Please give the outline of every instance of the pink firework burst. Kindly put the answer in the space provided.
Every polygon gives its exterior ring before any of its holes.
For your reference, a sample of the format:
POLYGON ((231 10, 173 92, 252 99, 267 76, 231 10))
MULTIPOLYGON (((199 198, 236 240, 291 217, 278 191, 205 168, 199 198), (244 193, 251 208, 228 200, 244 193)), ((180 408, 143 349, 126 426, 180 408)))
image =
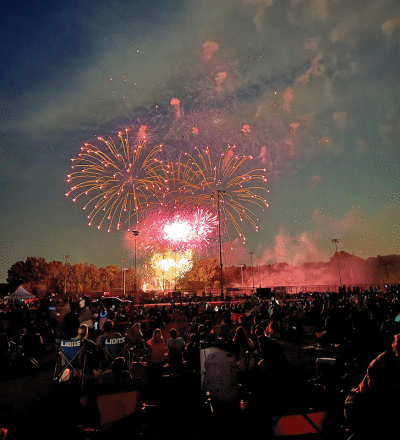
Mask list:
MULTIPOLYGON (((206 209, 200 208, 172 209, 164 208, 148 215, 142 223, 137 225, 137 228, 140 232, 138 243, 142 248, 153 250, 172 249, 183 251, 188 249, 197 250, 201 250, 205 248, 215 236, 218 224, 217 216, 206 209)), ((127 232, 128 245, 134 239, 127 232)))
POLYGON ((164 239, 169 246, 180 249, 182 248, 201 249, 205 247, 210 241, 216 229, 217 223, 217 217, 209 211, 204 209, 199 208, 193 211, 175 211, 169 219, 167 219, 161 230, 164 239))

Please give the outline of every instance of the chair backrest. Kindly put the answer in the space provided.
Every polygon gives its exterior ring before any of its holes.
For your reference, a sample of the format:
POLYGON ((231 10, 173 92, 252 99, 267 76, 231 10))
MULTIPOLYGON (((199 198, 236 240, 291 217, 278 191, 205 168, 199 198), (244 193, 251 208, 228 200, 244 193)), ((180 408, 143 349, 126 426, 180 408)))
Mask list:
MULTIPOLYGON (((116 337, 118 338, 105 339, 102 341, 102 345, 104 357, 103 364, 103 369, 107 369, 111 367, 117 357, 125 357, 125 358, 129 357, 129 342, 126 337, 116 337)), ((129 359, 127 359, 128 363, 129 365, 129 359)))
POLYGON ((63 340, 57 339, 56 342, 60 348, 62 357, 66 366, 73 366, 73 361, 77 360, 78 356, 83 348, 83 344, 82 340, 63 340))
POLYGON ((81 386, 84 386, 84 381, 87 375, 87 359, 85 345, 84 341, 80 340, 66 340, 56 339, 57 346, 59 347, 58 351, 53 380, 58 381, 63 381, 71 379, 76 372, 80 378, 81 376, 81 386), (65 377, 64 375, 69 369, 70 371, 65 377))

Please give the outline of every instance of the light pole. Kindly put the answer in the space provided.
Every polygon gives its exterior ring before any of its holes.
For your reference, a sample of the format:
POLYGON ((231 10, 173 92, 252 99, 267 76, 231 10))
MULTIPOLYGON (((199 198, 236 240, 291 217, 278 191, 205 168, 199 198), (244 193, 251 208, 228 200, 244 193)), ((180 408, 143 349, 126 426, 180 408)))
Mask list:
POLYGON ((163 255, 162 270, 162 289, 163 297, 165 294, 165 255, 163 255))
POLYGON ((123 268, 123 263, 127 260, 125 259, 120 259, 121 267, 121 272, 122 276, 121 281, 121 290, 123 290, 124 279, 123 268))
POLYGON ((226 193, 226 191, 222 190, 216 190, 214 191, 213 192, 213 196, 217 195, 217 209, 218 227, 219 249, 220 271, 220 282, 221 296, 221 300, 225 299, 224 298, 223 287, 223 271, 222 252, 221 231, 220 207, 220 201, 221 193, 222 195, 226 193))
POLYGON ((66 261, 65 266, 65 275, 64 290, 64 294, 66 294, 67 288, 67 266, 68 260, 70 257, 70 255, 65 255, 64 257, 66 261))
POLYGON ((339 285, 341 288, 342 283, 341 278, 340 268, 339 257, 337 245, 340 241, 340 239, 332 239, 331 242, 335 244, 336 250, 337 261, 338 267, 339 279, 340 283, 339 285))
POLYGON ((350 262, 350 283, 352 286, 354 281, 353 276, 353 255, 351 255, 350 262))
POLYGON ((137 245, 136 247, 137 236, 139 235, 139 231, 137 230, 133 230, 132 233, 133 234, 135 238, 134 243, 134 295, 136 295, 137 287, 137 265, 136 267, 137 261, 137 245))
POLYGON ((176 292, 176 257, 177 249, 175 249, 173 250, 174 254, 174 292, 176 292))
POLYGON ((135 261, 134 257, 135 255, 134 251, 130 251, 130 253, 132 256, 132 263, 130 273, 131 271, 132 277, 132 281, 133 279, 132 283, 133 283, 132 291, 133 293, 134 285, 134 271, 135 261))
POLYGON ((253 252, 249 252, 249 253, 251 257, 251 261, 252 277, 252 287, 254 293, 255 284, 254 279, 254 275, 253 258, 253 252))
POLYGON ((129 268, 123 268, 123 295, 125 299, 126 293, 126 273, 128 269, 129 268))
POLYGON ((240 264, 239 266, 241 269, 241 287, 243 291, 243 267, 245 266, 244 264, 240 264))

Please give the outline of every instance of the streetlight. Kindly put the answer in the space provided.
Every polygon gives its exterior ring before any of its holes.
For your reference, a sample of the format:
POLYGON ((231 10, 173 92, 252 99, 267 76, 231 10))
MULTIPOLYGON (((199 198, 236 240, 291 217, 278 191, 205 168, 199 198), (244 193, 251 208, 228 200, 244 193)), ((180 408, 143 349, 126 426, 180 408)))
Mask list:
POLYGON ((165 294, 165 255, 162 255, 163 259, 162 266, 162 289, 163 297, 165 294))
POLYGON ((249 252, 249 253, 251 257, 251 261, 252 275, 252 287, 254 293, 255 284, 254 280, 254 276, 253 259, 253 252, 249 252))
POLYGON ((123 270, 123 263, 127 260, 125 259, 120 259, 121 267, 122 278, 121 279, 121 290, 123 290, 124 279, 123 270))
POLYGON ((243 267, 245 266, 244 264, 240 264, 239 266, 241 269, 241 287, 243 291, 243 267))
POLYGON ((340 241, 340 239, 332 239, 331 242, 335 244, 336 250, 337 261, 338 267, 339 278, 340 284, 339 286, 341 287, 342 283, 341 278, 340 268, 339 257, 337 245, 340 241))
MULTIPOLYGON (((132 276, 132 280, 134 280, 134 269, 135 261, 134 257, 135 255, 134 251, 130 251, 131 256, 132 260, 131 270, 132 276)), ((132 293, 133 291, 134 285, 134 281, 133 282, 132 293)))
POLYGON ((66 294, 67 288, 67 266, 68 260, 70 257, 70 255, 65 255, 64 257, 66 261, 65 266, 65 277, 64 290, 64 294, 66 294))
POLYGON ((137 249, 136 244, 137 236, 139 235, 139 231, 137 230, 133 230, 132 233, 133 234, 135 238, 134 243, 134 295, 136 294, 137 288, 137 271, 136 267, 137 259, 137 249))
POLYGON ((177 249, 175 249, 173 250, 174 254, 174 292, 176 292, 176 257, 177 249))
POLYGON ((261 276, 260 269, 259 265, 260 257, 256 257, 257 261, 257 269, 259 277, 260 287, 261 289, 261 276))
POLYGON ((223 190, 214 190, 212 194, 217 196, 217 208, 218 226, 219 248, 220 271, 220 282, 221 296, 221 300, 225 299, 224 298, 223 287, 223 273, 222 252, 221 231, 220 206, 220 198, 222 193, 222 196, 227 192, 223 190))
POLYGON ((126 273, 128 269, 129 268, 123 268, 123 295, 125 298, 126 294, 126 273))

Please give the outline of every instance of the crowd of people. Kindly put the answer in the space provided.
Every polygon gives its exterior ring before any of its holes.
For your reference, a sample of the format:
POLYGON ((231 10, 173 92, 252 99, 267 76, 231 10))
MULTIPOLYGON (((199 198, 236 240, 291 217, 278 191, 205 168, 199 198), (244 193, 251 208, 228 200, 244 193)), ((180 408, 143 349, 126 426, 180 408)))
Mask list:
MULTIPOLYGON (((359 366, 342 406, 350 427, 355 433, 364 432, 376 421, 374 429, 392 428, 391 422, 398 407, 394 398, 400 384, 400 349, 400 311, 399 286, 395 286, 382 293, 372 291, 358 292, 356 296, 343 292, 339 294, 333 292, 309 294, 287 300, 275 295, 267 299, 254 297, 241 302, 206 302, 141 306, 133 304, 118 309, 93 306, 92 300, 86 296, 79 301, 66 300, 57 307, 57 312, 51 311, 47 300, 43 300, 35 313, 25 304, 18 302, 11 304, 0 315, 1 324, 0 357, 1 367, 5 368, 13 362, 18 351, 32 364, 39 361, 42 355, 53 348, 57 339, 84 340, 93 356, 91 365, 99 384, 124 383, 132 378, 126 359, 119 357, 113 363, 111 368, 104 371, 97 369, 104 339, 125 337, 130 344, 130 352, 136 362, 146 366, 150 375, 181 374, 187 371, 200 374, 200 347, 210 345, 220 347, 234 359, 238 382, 251 392, 262 393, 268 390, 268 404, 283 410, 286 404, 282 385, 287 382, 289 364, 285 355, 284 342, 301 344, 304 339, 312 340, 315 347, 328 350, 336 346, 335 355, 347 365, 359 366)), ((68 380, 72 376, 65 374, 62 380, 68 380)))

